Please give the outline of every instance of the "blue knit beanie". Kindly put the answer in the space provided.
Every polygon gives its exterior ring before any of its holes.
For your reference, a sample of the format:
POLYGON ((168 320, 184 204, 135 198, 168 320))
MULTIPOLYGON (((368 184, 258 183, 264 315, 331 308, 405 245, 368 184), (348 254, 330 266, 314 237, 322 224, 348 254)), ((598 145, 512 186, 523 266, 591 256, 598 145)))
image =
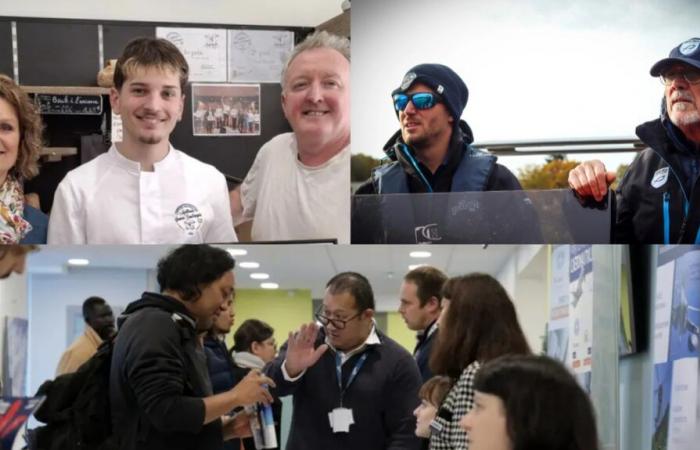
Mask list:
POLYGON ((419 82, 428 86, 443 99, 445 105, 456 123, 458 123, 468 100, 468 90, 466 85, 462 79, 451 69, 445 65, 437 64, 421 64, 412 68, 406 73, 400 86, 392 92, 391 96, 407 91, 414 84, 419 82))

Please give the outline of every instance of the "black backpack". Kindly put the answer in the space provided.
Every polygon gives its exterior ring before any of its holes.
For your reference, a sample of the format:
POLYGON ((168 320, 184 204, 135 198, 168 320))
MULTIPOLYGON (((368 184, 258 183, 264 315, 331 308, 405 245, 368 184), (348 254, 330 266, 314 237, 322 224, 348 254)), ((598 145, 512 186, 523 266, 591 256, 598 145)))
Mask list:
POLYGON ((61 375, 54 379, 44 382, 37 391, 37 396, 45 396, 46 398, 34 415, 36 419, 46 424, 33 430, 28 434, 29 448, 39 450, 67 450, 71 449, 92 450, 110 450, 119 448, 113 440, 109 395, 109 381, 112 355, 114 346, 114 338, 102 343, 95 354, 75 372, 61 375))

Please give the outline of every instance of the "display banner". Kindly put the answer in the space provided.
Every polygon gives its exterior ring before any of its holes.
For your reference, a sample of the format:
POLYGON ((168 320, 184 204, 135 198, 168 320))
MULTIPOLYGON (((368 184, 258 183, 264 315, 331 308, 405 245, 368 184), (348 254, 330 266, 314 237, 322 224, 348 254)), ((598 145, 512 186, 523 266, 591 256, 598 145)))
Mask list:
POLYGON ((552 253, 552 277, 549 306, 550 314, 548 325, 547 348, 547 355, 563 362, 571 371, 585 390, 590 394, 591 388, 593 327, 593 264, 592 245, 564 245, 555 247, 552 253))
POLYGON ((654 367, 652 405, 653 428, 652 433, 652 450, 696 450, 700 439, 700 302, 700 247, 686 246, 659 247, 657 262, 654 310, 654 367))

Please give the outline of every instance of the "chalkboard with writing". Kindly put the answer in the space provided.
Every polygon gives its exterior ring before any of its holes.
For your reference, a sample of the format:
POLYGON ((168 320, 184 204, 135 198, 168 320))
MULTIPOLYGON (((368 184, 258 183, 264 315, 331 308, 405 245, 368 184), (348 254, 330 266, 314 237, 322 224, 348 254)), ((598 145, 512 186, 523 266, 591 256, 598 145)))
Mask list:
POLYGON ((52 94, 35 94, 35 101, 40 110, 41 114, 79 115, 101 115, 103 110, 102 96, 98 95, 52 94))

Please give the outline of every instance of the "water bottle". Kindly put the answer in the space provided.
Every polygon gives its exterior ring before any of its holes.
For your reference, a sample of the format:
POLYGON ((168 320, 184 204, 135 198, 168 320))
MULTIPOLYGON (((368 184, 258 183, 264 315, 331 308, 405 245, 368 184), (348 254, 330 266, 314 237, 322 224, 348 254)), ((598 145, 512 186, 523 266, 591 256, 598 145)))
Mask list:
POLYGON ((274 419, 271 405, 266 405, 262 404, 260 409, 260 413, 262 429, 262 433, 264 440, 264 449, 273 449, 278 447, 274 419))
POLYGON ((259 413, 257 405, 249 405, 244 408, 245 412, 249 415, 249 422, 252 435, 254 440, 255 448, 259 450, 265 449, 265 442, 263 432, 259 418, 259 413))

